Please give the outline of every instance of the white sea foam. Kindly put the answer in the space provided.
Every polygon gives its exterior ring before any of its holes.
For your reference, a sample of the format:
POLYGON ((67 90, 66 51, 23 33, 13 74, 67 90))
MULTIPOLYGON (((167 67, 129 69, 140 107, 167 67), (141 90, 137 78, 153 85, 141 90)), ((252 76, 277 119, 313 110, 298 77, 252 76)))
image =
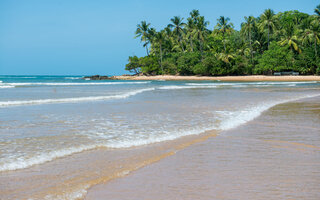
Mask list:
POLYGON ((310 84, 319 83, 316 81, 306 81, 302 82, 231 82, 233 83, 229 82, 209 83, 186 83, 186 85, 191 86, 224 86, 241 87, 254 86, 258 87, 271 86, 278 85, 295 86, 301 84, 310 84))
MULTIPOLYGON (((320 96, 320 94, 315 94, 311 95, 306 95, 298 97, 285 99, 276 101, 267 102, 263 102, 258 105, 249 107, 241 110, 235 111, 215 111, 222 116, 220 125, 214 124, 209 124, 208 126, 200 128, 199 127, 183 131, 174 131, 168 132, 164 131, 160 134, 153 134, 141 136, 133 139, 130 135, 126 137, 126 136, 116 139, 104 140, 103 134, 99 134, 99 141, 105 141, 105 143, 100 143, 89 145, 83 145, 76 147, 72 147, 65 149, 61 149, 49 152, 44 152, 32 157, 24 158, 19 158, 11 159, 3 163, 0 167, 0 171, 4 171, 21 169, 51 161, 57 158, 63 157, 84 151, 89 150, 95 149, 100 147, 115 148, 127 148, 131 147, 144 145, 177 139, 183 136, 193 135, 197 135, 206 131, 213 130, 227 130, 235 128, 252 120, 259 116, 261 113, 278 104, 299 100, 305 98, 309 98, 313 97, 320 96)), ((155 88, 149 88, 139 91, 135 91, 135 93, 152 90, 155 88)), ((130 93, 133 94, 134 92, 130 93)))
POLYGON ((212 85, 203 85, 195 86, 189 85, 191 86, 186 85, 182 85, 180 86, 176 85, 173 85, 169 86, 162 86, 157 89, 168 90, 184 89, 195 89, 199 88, 197 89, 206 88, 215 88, 218 86, 212 85))
POLYGON ((94 145, 87 146, 83 145, 84 146, 75 147, 67 149, 63 149, 44 153, 41 153, 35 156, 28 158, 17 158, 13 160, 8 162, 8 161, 1 165, 0 166, 0 171, 5 171, 21 169, 29 167, 37 164, 41 164, 46 162, 51 161, 54 159, 67 156, 75 153, 79 153, 83 151, 93 149, 98 147, 100 146, 94 145))
POLYGON ((130 97, 143 92, 154 90, 156 88, 143 88, 145 89, 141 89, 128 92, 121 94, 105 96, 96 96, 84 97, 70 98, 50 99, 42 99, 32 100, 12 101, 1 101, 0 103, 0 107, 17 106, 23 105, 38 104, 60 103, 69 103, 76 102, 95 101, 101 100, 116 99, 122 99, 130 97))
MULTIPOLYGON (((39 154, 31 157, 23 158, 21 157, 7 160, 4 164, 0 165, 0 172, 3 171, 16 170, 30 167, 34 165, 41 164, 51 161, 55 159, 68 156, 73 154, 78 153, 85 151, 103 147, 110 148, 126 148, 145 145, 166 141, 174 140, 183 136, 196 135, 202 133, 206 131, 215 129, 216 127, 212 126, 212 127, 203 128, 203 129, 196 128, 192 130, 185 131, 165 132, 161 135, 151 135, 145 138, 140 138, 132 139, 131 137, 123 138, 119 140, 114 140, 108 141, 108 140, 104 143, 95 144, 89 145, 83 145, 76 147, 72 147, 64 149, 55 150, 55 151, 39 153, 39 154)), ((104 138, 100 137, 100 140, 104 138)))
POLYGON ((3 85, 8 86, 76 86, 87 85, 85 86, 92 85, 113 85, 132 84, 146 84, 151 82, 149 81, 136 81, 132 82, 59 82, 61 83, 53 82, 36 82, 18 83, 2 83, 3 85))
POLYGON ((228 85, 234 85, 234 83, 186 83, 186 85, 191 86, 213 86, 228 85))
POLYGON ((298 97, 281 100, 276 101, 264 102, 256 106, 251 106, 239 111, 215 111, 218 113, 223 115, 224 116, 220 125, 219 124, 219 129, 222 130, 227 130, 235 128, 258 117, 263 112, 267 110, 276 105, 293 101, 296 101, 304 98, 308 98, 320 96, 320 94, 315 94, 313 95, 309 95, 298 97))
POLYGON ((6 85, 0 85, 0 88, 14 88, 16 86, 6 85))
POLYGON ((34 78, 38 78, 34 76, 1 76, 0 78, 5 78, 12 79, 13 78, 18 79, 22 78, 25 79, 34 78))
POLYGON ((63 79, 67 79, 74 80, 81 79, 83 77, 66 77, 63 79))

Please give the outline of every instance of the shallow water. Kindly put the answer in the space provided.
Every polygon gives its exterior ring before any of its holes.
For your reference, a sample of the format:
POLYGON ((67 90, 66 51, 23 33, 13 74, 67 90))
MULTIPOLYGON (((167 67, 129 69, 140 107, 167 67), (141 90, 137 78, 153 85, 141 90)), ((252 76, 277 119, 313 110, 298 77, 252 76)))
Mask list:
POLYGON ((217 132, 234 128, 252 120, 266 110, 277 104, 320 95, 320 82, 262 82, 254 83, 250 82, 186 81, 93 81, 83 80, 76 76, 23 76, 0 76, 0 123, 0 180, 13 181, 12 177, 18 176, 21 182, 0 190, 0 195, 8 199, 21 196, 40 199, 50 193, 50 198, 57 198, 54 187, 36 178, 32 181, 40 186, 36 189, 27 187, 30 177, 47 177, 51 169, 52 177, 51 182, 57 185, 71 181, 76 187, 63 192, 67 200, 75 197, 70 194, 82 195, 89 186, 105 180, 122 170, 106 173, 120 166, 127 171, 144 166, 143 162, 161 157, 172 150, 176 151, 177 143, 184 144, 194 140, 196 135, 213 130, 217 132), (99 171, 94 164, 84 161, 94 154, 93 163, 100 162, 99 167, 106 166, 104 170, 99 171), (184 141, 173 143, 167 142, 188 135, 192 137, 184 141), (81 163, 83 168, 74 167, 71 161, 81 163), (102 174, 93 176, 91 171, 102 174), (66 164, 71 170, 65 169, 66 164), (96 178, 85 178, 90 176, 96 178), (149 149, 158 149, 153 151, 149 149))
POLYGON ((147 199, 204 199, 221 199, 225 200, 238 199, 256 199, 260 200, 277 199, 293 199, 316 200, 320 198, 320 100, 319 97, 278 105, 265 112, 258 118, 235 129, 223 132, 218 136, 194 145, 179 152, 173 156, 165 158, 159 162, 148 166, 123 178, 113 180, 108 183, 92 187, 85 199, 120 199, 124 200, 147 199))

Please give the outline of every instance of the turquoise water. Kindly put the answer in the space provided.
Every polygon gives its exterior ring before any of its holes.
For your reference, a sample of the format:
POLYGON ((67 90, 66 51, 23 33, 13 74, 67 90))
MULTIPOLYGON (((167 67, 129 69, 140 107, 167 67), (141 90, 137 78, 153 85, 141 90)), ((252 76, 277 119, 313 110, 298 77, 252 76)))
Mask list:
POLYGON ((26 168, 77 153, 102 147, 113 149, 124 148, 151 144, 174 139, 188 135, 196 135, 208 130, 226 130, 234 128, 251 120, 260 115, 264 111, 277 104, 320 95, 320 82, 236 82, 202 81, 127 81, 116 80, 98 81, 85 80, 80 76, 0 76, 0 171, 8 171, 26 168))

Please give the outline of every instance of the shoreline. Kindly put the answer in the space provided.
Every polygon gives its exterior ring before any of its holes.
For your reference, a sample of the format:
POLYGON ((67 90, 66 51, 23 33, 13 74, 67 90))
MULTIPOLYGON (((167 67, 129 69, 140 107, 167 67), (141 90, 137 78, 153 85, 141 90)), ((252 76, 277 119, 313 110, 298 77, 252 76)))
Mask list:
POLYGON ((300 121, 301 116, 310 119, 316 115, 319 97, 309 98, 277 105, 254 120, 235 129, 224 131, 216 137, 212 137, 183 149, 172 156, 166 157, 152 164, 141 168, 121 178, 114 179, 109 182, 95 185, 88 190, 85 200, 107 199, 111 198, 127 200, 138 199, 189 199, 193 198, 204 199, 257 199, 285 199, 284 196, 294 199, 301 197, 301 183, 309 186, 302 188, 305 192, 302 199, 315 199, 319 197, 319 179, 310 179, 311 175, 320 171, 315 167, 320 161, 316 157, 319 151, 319 140, 314 140, 310 143, 310 138, 317 137, 317 132, 320 127, 315 121, 300 121), (308 134, 303 133, 307 128, 308 134), (161 186, 154 190, 154 186, 161 186), (312 163, 306 166, 305 162, 312 163))
POLYGON ((308 76, 267 76, 263 75, 243 76, 183 76, 167 75, 145 76, 125 76, 121 75, 123 76, 114 76, 112 77, 116 80, 156 80, 177 81, 189 81, 187 80, 194 81, 242 81, 246 82, 246 81, 250 82, 269 81, 320 81, 320 76, 316 76, 312 75, 308 76))

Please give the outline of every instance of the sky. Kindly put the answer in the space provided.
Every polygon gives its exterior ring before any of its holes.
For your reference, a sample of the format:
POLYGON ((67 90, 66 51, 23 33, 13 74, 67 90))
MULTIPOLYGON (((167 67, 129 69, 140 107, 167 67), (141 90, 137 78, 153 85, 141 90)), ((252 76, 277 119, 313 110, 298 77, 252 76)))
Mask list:
POLYGON ((209 29, 213 29, 219 16, 229 17, 237 30, 239 30, 244 17, 252 15, 258 17, 265 9, 270 8, 277 12, 281 12, 289 10, 295 10, 314 15, 314 9, 320 2, 316 0, 228 0, 221 1, 211 0, 119 0, 115 1, 107 0, 0 0, 0 75, 92 75, 96 74, 105 75, 118 75, 128 73, 124 69, 129 56, 144 56, 146 52, 139 40, 134 38, 136 27, 142 20, 146 20, 153 27, 159 30, 165 27, 173 16, 178 16, 187 18, 191 10, 196 9, 210 22, 209 29))

